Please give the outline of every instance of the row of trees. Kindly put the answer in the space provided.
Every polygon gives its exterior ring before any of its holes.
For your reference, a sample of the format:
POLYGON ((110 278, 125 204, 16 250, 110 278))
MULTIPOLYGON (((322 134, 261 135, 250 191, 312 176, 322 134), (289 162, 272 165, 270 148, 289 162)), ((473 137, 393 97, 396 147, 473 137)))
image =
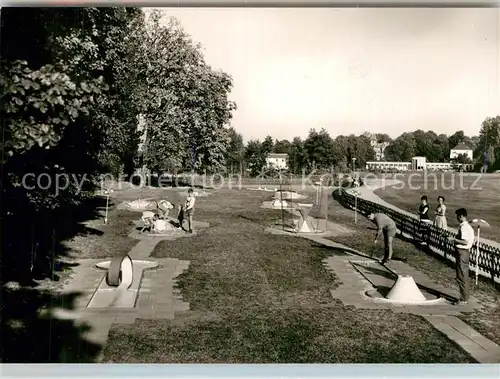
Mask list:
POLYGON ((375 152, 370 144, 370 138, 364 135, 337 136, 334 140, 325 129, 317 130, 311 129, 307 138, 303 140, 297 136, 291 140, 274 140, 271 136, 267 136, 262 142, 254 139, 250 141, 245 145, 241 134, 230 128, 230 142, 226 157, 226 166, 230 172, 248 172, 253 176, 264 174, 266 170, 266 156, 270 153, 283 153, 288 154, 289 172, 297 174, 315 169, 321 171, 346 171, 355 159, 356 165, 364 165, 367 161, 375 159, 375 152))
MULTIPOLYGON (((291 140, 274 140, 271 136, 267 136, 262 142, 254 139, 244 144, 242 135, 230 127, 230 141, 226 156, 226 166, 229 172, 248 172, 253 176, 269 173, 266 167, 265 157, 270 153, 284 153, 288 154, 289 171, 295 175, 311 169, 345 171, 354 167, 364 167, 366 162, 375 159, 376 154, 371 144, 371 139, 369 135, 353 135, 345 136, 341 135, 333 139, 325 129, 318 131, 311 129, 306 140, 296 137, 291 140)), ((476 163, 479 167, 486 163, 490 170, 500 169, 500 116, 492 118, 487 118, 483 123, 480 130, 479 136, 470 137, 465 135, 463 131, 458 131, 450 136, 429 131, 418 130, 413 132, 406 132, 393 140, 386 134, 376 133, 375 137, 378 143, 386 142, 388 145, 384 152, 384 159, 388 161, 410 161, 413 156, 425 156, 430 162, 450 162, 450 150, 460 143, 464 143, 474 151, 474 161, 470 162, 466 155, 458 156, 457 163, 476 163)))
POLYGON ((200 47, 194 44, 176 21, 162 22, 162 13, 158 11, 147 14, 137 8, 3 8, 1 22, 1 58, 2 62, 0 115, 2 124, 1 157, 2 182, 0 216, 5 237, 2 241, 2 274, 12 277, 18 268, 20 273, 31 275, 37 264, 50 272, 50 260, 36 259, 54 252, 55 242, 68 236, 69 217, 76 221, 75 208, 94 195, 100 173, 132 173, 137 166, 144 164, 153 170, 189 168, 206 172, 218 171, 224 166, 229 137, 227 125, 235 106, 227 97, 232 85, 231 76, 211 69, 206 63, 200 47), (137 128, 140 117, 145 121, 148 133, 145 154, 138 154, 140 135, 137 128))

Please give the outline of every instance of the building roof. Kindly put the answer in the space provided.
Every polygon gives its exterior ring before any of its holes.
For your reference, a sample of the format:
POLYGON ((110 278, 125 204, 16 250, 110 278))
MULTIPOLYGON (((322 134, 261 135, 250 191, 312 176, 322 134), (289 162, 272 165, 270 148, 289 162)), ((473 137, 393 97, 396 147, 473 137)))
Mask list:
POLYGON ((267 158, 284 158, 288 157, 288 154, 284 153, 269 153, 267 156, 267 158))
POLYGON ((452 150, 473 150, 465 144, 463 143, 459 143, 459 144, 455 146, 452 150))

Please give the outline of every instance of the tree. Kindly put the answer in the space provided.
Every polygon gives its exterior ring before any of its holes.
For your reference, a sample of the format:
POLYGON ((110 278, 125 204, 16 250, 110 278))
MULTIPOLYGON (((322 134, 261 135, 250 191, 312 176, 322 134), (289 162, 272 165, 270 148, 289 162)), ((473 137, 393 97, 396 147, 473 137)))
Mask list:
POLYGON ((481 126, 479 137, 477 152, 477 155, 483 158, 484 164, 486 170, 490 169, 491 170, 496 169, 497 165, 500 165, 500 115, 495 117, 489 117, 484 120, 481 126))
POLYGON ((273 152, 274 150, 274 141, 272 137, 268 135, 262 143, 261 147, 262 151, 263 152, 261 153, 266 155, 273 152))
POLYGON ((445 134, 440 134, 433 142, 433 151, 435 152, 436 162, 445 162, 449 161, 449 156, 450 148, 448 138, 445 134))
POLYGON ((450 149, 452 149, 457 145, 465 140, 465 135, 464 131, 458 131, 456 132, 448 138, 448 142, 450 147, 450 149))
POLYGON ((252 177, 255 177, 261 174, 265 166, 266 161, 265 160, 266 155, 263 153, 262 144, 257 140, 250 140, 247 144, 245 151, 245 160, 248 165, 248 169, 252 177))
MULTIPOLYGON (((4 133, 2 170, 7 173, 2 184, 1 203, 5 205, 0 210, 5 227, 5 235, 10 237, 2 240, 2 266, 10 275, 18 270, 29 275, 41 262, 50 273, 51 251, 57 234, 70 227, 64 222, 77 206, 95 191, 95 178, 107 168, 99 160, 99 154, 106 149, 113 156, 116 147, 107 130, 108 125, 121 126, 115 117, 109 125, 104 123, 107 111, 120 87, 114 81, 117 68, 129 51, 123 37, 129 32, 129 25, 141 14, 140 10, 127 8, 61 8, 55 9, 35 8, 29 9, 3 8, 1 24, 2 42, 1 46, 2 64, 2 89, 1 120, 4 133), (28 188, 22 182, 26 173, 39 177, 42 173, 49 176, 50 188, 28 188), (18 230, 26 230, 26 220, 30 220, 31 240, 14 238, 18 230), (57 177, 64 174, 71 175, 82 181, 69 181, 62 187, 58 185, 57 177), (29 257, 32 246, 39 246, 38 260, 31 262, 29 257)), ((122 102, 130 105, 127 99, 121 98, 122 102)), ((119 132, 121 138, 129 135, 119 132)))
POLYGON ((286 140, 276 140, 274 146, 274 152, 277 153, 286 154, 290 154, 291 144, 288 140, 284 139, 286 140))
POLYGON ((377 133, 376 136, 377 142, 380 143, 385 143, 383 142, 391 143, 393 140, 387 134, 383 133, 377 133))
POLYGON ((147 85, 145 97, 151 99, 144 111, 148 130, 149 140, 156 142, 148 145, 144 159, 148 167, 153 167, 159 155, 181 163, 185 169, 200 173, 210 173, 219 172, 225 168, 227 152, 230 142, 230 135, 226 129, 232 116, 232 112, 237 106, 227 98, 232 86, 232 79, 228 74, 218 71, 213 71, 205 62, 199 45, 193 44, 176 19, 170 19, 166 25, 161 25, 162 15, 161 11, 154 11, 149 18, 147 33, 144 44, 143 59, 147 68, 144 74, 147 85))
POLYGON ((392 161, 398 161, 409 162, 416 154, 416 143, 415 138, 412 133, 403 133, 402 135, 395 139, 393 143, 387 147, 386 152, 387 160, 392 161))
POLYGON ((295 137, 292 142, 290 146, 289 157, 289 164, 291 172, 295 174, 301 174, 303 169, 305 168, 306 158, 304 144, 300 137, 295 137))
POLYGON ((245 147, 243 141, 243 136, 239 133, 237 133, 235 129, 231 127, 228 129, 229 139, 230 139, 229 146, 226 153, 226 164, 232 174, 236 168, 241 172, 243 165, 244 161, 245 147))
POLYGON ((308 137, 304 142, 304 149, 307 159, 308 169, 317 169, 324 170, 331 169, 337 160, 336 149, 333 140, 325 129, 321 129, 319 133, 314 129, 310 129, 308 137))
POLYGON ((354 141, 354 154, 356 161, 357 166, 362 168, 366 166, 366 162, 374 160, 375 156, 375 152, 372 146, 371 147, 370 139, 365 136, 361 135, 356 137, 354 141))

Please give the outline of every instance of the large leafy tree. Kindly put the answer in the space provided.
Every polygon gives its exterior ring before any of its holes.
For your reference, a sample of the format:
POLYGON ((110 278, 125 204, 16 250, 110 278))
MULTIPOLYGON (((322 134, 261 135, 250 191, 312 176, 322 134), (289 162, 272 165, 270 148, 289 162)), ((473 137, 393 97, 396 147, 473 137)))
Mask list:
POLYGON ((175 18, 163 24, 163 12, 155 11, 149 16, 143 47, 142 60, 146 69, 144 73, 145 81, 148 85, 145 97, 150 99, 148 107, 144 109, 148 138, 144 156, 145 163, 151 170, 160 171, 167 169, 163 162, 175 162, 175 166, 190 171, 212 173, 225 169, 226 153, 230 143, 230 133, 226 130, 236 105, 227 98, 232 86, 232 78, 222 71, 214 71, 204 60, 200 46, 194 44, 175 18))
POLYGON ((307 158, 309 168, 314 169, 327 170, 331 169, 336 162, 337 158, 337 150, 335 147, 333 140, 325 129, 321 129, 318 133, 315 129, 310 129, 308 137, 304 142, 304 148, 307 158))
POLYGON ((60 230, 68 227, 65 214, 71 214, 70 205, 76 205, 93 191, 96 175, 107 170, 99 156, 103 150, 118 156, 117 161, 123 158, 118 142, 130 136, 131 122, 127 125, 122 120, 134 118, 130 100, 133 87, 122 87, 128 81, 125 77, 120 84, 116 82, 130 52, 125 39, 131 23, 141 15, 139 10, 127 8, 3 8, 1 26, 2 90, 1 119, 4 136, 2 143, 2 164, 3 178, 1 203, 5 205, 0 210, 7 237, 2 240, 3 268, 10 267, 10 274, 17 268, 24 272, 29 266, 25 255, 32 246, 40 246, 39 250, 46 254, 60 230), (26 173, 36 180, 42 175, 49 178, 47 184, 32 187, 33 182, 26 182, 26 173), (31 240, 16 237, 16 231, 26 229, 26 220, 30 220, 31 240), (125 117, 109 111, 119 102, 132 113, 125 117), (57 178, 64 174, 76 180, 58 182, 57 178))

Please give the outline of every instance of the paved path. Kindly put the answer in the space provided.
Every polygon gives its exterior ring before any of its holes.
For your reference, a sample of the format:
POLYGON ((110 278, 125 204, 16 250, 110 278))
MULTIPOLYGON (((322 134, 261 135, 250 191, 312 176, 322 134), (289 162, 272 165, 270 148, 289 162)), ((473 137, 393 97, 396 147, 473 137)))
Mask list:
MULTIPOLYGON (((324 261, 327 267, 337 276, 341 283, 336 289, 331 291, 332 297, 341 300, 345 306, 353 306, 358 309, 386 309, 398 313, 409 313, 418 315, 423 317, 437 329, 459 345, 479 363, 500 363, 500 346, 483 336, 468 325, 456 317, 462 313, 469 313, 480 307, 477 301, 472 298, 468 306, 456 306, 447 301, 438 305, 422 306, 394 304, 376 302, 364 294, 373 288, 372 284, 354 267, 352 263, 367 262, 377 265, 377 260, 363 253, 314 233, 306 234, 298 234, 286 232, 275 228, 268 228, 267 232, 275 234, 283 234, 294 235, 308 239, 336 250, 341 250, 344 254, 332 255, 324 261)), ((397 275, 411 275, 418 284, 440 293, 445 297, 457 298, 458 293, 433 282, 423 273, 400 261, 393 261, 389 267, 390 271, 397 275)), ((332 223, 331 232, 328 236, 335 236, 335 223, 332 223)), ((308 218, 310 222, 315 223, 314 218, 308 218)))
POLYGON ((177 277, 188 269, 189 262, 171 258, 157 259, 149 256, 160 241, 195 236, 198 229, 209 227, 208 223, 194 221, 195 234, 177 233, 165 236, 154 236, 138 233, 134 227, 129 236, 139 240, 137 244, 132 247, 128 254, 133 260, 146 260, 158 262, 160 266, 156 269, 144 271, 134 308, 86 308, 104 278, 106 272, 95 267, 97 263, 105 261, 107 259, 85 259, 77 261, 77 265, 72 272, 72 277, 61 292, 62 295, 74 293, 82 293, 76 299, 72 309, 57 308, 45 316, 74 320, 77 326, 86 326, 87 331, 81 336, 85 342, 101 346, 101 355, 96 359, 101 362, 103 349, 106 343, 112 324, 133 324, 137 318, 173 320, 175 313, 189 310, 189 303, 183 302, 179 292, 175 289, 177 277))

